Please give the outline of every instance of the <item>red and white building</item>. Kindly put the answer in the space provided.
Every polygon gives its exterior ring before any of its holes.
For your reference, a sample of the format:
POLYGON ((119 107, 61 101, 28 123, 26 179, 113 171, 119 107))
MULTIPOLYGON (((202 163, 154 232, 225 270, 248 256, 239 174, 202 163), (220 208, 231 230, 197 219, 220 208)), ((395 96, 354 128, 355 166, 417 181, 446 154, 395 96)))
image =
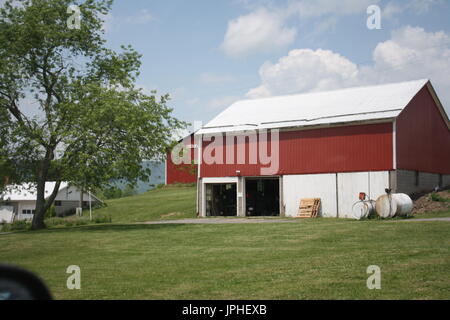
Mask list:
MULTIPOLYGON (((191 184, 197 182, 197 173, 198 167, 195 163, 194 159, 196 158, 196 148, 194 136, 194 133, 191 133, 184 138, 178 141, 178 143, 183 145, 183 150, 189 153, 189 161, 185 161, 185 163, 178 163, 174 158, 173 153, 178 151, 173 149, 167 152, 165 166, 165 181, 166 185, 177 184, 191 184)), ((180 151, 182 149, 178 149, 180 151)))
POLYGON ((274 97, 236 102, 195 133, 195 146, 198 147, 198 210, 200 216, 253 216, 297 216, 301 198, 321 198, 321 215, 328 217, 351 217, 352 206, 358 199, 359 192, 365 192, 370 199, 376 200, 387 189, 410 194, 450 185, 450 128, 449 119, 429 80, 420 80, 408 82, 313 93, 274 97), (230 143, 220 151, 218 147, 226 142, 226 135, 230 143))

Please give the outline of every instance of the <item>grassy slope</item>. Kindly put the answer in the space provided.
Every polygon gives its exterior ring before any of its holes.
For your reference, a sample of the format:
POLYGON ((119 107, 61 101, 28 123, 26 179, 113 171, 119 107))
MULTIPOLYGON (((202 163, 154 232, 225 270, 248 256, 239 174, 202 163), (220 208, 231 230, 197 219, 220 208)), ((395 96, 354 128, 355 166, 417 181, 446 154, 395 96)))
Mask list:
MULTIPOLYGON (((196 188, 191 186, 177 186, 173 187, 168 187, 157 189, 135 196, 106 201, 107 207, 95 211, 95 213, 102 214, 108 214, 112 216, 113 223, 136 222, 164 219, 192 218, 196 217, 196 188)), ((85 215, 89 214, 86 210, 85 215)))
MULTIPOLYGON (((135 196, 106 201, 108 206, 104 208, 95 211, 95 213, 111 215, 113 223, 127 223, 167 219, 196 218, 196 187, 192 186, 172 186, 154 190, 135 196)), ((418 218, 437 217, 450 217, 450 211, 446 210, 439 212, 419 214, 414 216, 418 218)), ((85 216, 89 214, 88 211, 84 211, 85 216)))
POLYGON ((381 221, 354 221, 331 219, 316 219, 293 224, 191 225, 114 225, 90 226, 0 235, 0 261, 21 265, 36 272, 47 281, 56 298, 63 299, 433 299, 450 299, 450 248, 449 244, 450 222, 381 221), (82 290, 66 290, 66 267, 73 264, 80 265, 82 272, 82 290), (382 290, 368 290, 366 286, 366 267, 374 264, 380 266, 382 274, 382 290))

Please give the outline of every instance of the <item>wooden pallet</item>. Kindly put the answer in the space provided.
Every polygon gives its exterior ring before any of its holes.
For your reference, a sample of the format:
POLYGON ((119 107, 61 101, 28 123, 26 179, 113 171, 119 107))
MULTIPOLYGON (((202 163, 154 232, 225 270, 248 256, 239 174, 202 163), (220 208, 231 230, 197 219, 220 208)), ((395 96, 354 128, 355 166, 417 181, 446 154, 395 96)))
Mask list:
POLYGON ((300 204, 298 215, 298 217, 303 218, 313 218, 317 217, 321 203, 321 199, 319 198, 312 198, 310 199, 301 199, 300 204))

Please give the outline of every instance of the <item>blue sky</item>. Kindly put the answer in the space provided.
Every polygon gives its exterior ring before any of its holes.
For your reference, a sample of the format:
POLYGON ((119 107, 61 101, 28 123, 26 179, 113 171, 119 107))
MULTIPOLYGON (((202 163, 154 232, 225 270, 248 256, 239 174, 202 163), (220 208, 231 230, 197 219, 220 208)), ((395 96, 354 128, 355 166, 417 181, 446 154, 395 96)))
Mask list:
POLYGON ((108 45, 118 49, 121 44, 130 44, 143 55, 141 74, 137 84, 148 91, 155 89, 160 93, 168 93, 174 98, 170 103, 177 117, 190 122, 197 120, 207 122, 237 99, 254 98, 283 94, 336 89, 344 87, 427 78, 431 79, 448 113, 450 109, 450 1, 440 0, 383 1, 371 0, 299 0, 295 1, 245 0, 197 0, 191 1, 161 0, 115 0, 111 13, 106 17, 105 28, 108 45), (367 6, 377 4, 381 11, 381 29, 369 30, 366 23, 368 17, 367 6))

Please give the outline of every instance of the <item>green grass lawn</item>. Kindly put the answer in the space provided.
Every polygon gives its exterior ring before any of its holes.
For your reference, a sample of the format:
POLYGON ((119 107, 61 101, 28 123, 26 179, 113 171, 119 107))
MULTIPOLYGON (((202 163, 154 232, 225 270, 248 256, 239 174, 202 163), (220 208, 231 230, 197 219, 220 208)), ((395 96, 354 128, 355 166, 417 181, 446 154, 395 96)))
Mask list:
MULTIPOLYGON (((186 225, 179 224, 161 225, 137 225, 132 222, 195 217, 195 187, 181 186, 157 189, 137 196, 107 201, 108 206, 94 213, 112 216, 113 224, 55 228, 37 232, 20 232, 0 235, 0 261, 22 266, 35 272, 48 283, 55 297, 59 299, 450 299, 450 222, 421 222, 394 220, 371 220, 359 221, 332 219, 309 219, 294 223, 186 225), (66 286, 68 265, 80 265, 82 274, 82 290, 68 290, 66 286), (368 290, 366 286, 368 265, 379 265, 382 273, 382 290, 368 290)), ((450 217, 450 211, 417 215, 417 218, 450 217)))
POLYGON ((435 218, 439 218, 450 217, 450 210, 441 210, 443 211, 430 212, 418 214, 415 214, 411 217, 414 219, 418 219, 435 218))
MULTIPOLYGON (((164 219, 165 220, 171 219, 192 218, 196 217, 196 186, 173 186, 156 189, 139 195, 106 201, 107 206, 103 208, 94 211, 95 214, 105 215, 111 215, 113 223, 121 223, 138 222, 164 219)), ((89 213, 86 209, 83 214, 88 215, 89 213)))
POLYGON ((355 221, 331 219, 313 219, 292 223, 201 225, 97 225, 0 235, 0 261, 16 264, 34 271, 48 283, 55 297, 59 299, 450 299, 450 222, 382 221, 355 221), (368 290, 366 286, 366 270, 369 265, 378 265, 382 271, 381 290, 368 290), (81 266, 81 290, 67 290, 65 269, 70 265, 81 266))

